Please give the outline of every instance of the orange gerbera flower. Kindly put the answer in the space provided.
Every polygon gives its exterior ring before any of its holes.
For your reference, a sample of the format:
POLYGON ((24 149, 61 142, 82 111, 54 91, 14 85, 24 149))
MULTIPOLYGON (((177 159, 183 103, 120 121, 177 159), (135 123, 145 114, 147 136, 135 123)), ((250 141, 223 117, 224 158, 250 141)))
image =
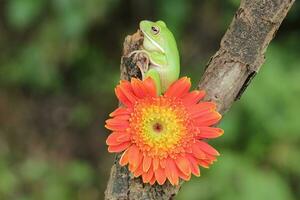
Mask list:
POLYGON ((156 182, 161 185, 168 179, 172 185, 177 185, 180 178, 184 180, 189 180, 192 174, 200 176, 199 166, 208 168, 216 159, 219 154, 218 151, 205 142, 204 139, 216 138, 223 134, 223 130, 219 128, 209 127, 215 124, 221 119, 221 115, 216 111, 216 104, 212 102, 199 102, 204 96, 206 92, 196 90, 189 92, 191 85, 190 79, 185 76, 172 84, 163 95, 157 96, 154 82, 150 77, 143 81, 133 78, 130 82, 122 80, 116 88, 115 93, 119 100, 124 106, 118 108, 110 114, 111 119, 107 119, 105 127, 112 131, 106 140, 109 152, 123 152, 119 163, 123 166, 129 164, 129 170, 133 173, 135 177, 142 176, 143 182, 153 184, 156 182))

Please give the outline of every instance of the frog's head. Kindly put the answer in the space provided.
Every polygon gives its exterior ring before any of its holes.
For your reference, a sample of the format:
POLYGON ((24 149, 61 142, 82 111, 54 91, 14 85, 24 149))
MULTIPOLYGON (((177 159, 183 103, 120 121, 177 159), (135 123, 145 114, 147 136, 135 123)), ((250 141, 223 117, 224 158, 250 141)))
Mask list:
POLYGON ((140 22, 140 28, 144 35, 144 40, 143 45, 146 50, 151 51, 157 51, 163 53, 165 53, 166 49, 165 48, 169 46, 170 39, 171 40, 175 40, 173 35, 167 27, 165 23, 162 21, 153 22, 151 21, 144 20, 140 22))

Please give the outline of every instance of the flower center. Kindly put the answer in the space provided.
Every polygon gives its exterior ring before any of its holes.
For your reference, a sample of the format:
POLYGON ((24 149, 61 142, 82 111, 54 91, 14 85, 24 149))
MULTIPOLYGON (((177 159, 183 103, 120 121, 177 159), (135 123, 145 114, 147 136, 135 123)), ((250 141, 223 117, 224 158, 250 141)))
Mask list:
POLYGON ((175 99, 165 98, 161 96, 156 98, 147 98, 140 101, 135 105, 134 110, 130 118, 130 129, 127 130, 133 135, 133 139, 137 146, 147 152, 148 156, 153 157, 164 158, 169 155, 169 156, 179 154, 185 145, 190 145, 193 135, 193 131, 191 131, 192 125, 190 120, 187 116, 185 107, 181 103, 181 102, 175 99))
POLYGON ((153 125, 153 130, 157 133, 161 133, 163 130, 163 125, 161 123, 157 122, 153 125))

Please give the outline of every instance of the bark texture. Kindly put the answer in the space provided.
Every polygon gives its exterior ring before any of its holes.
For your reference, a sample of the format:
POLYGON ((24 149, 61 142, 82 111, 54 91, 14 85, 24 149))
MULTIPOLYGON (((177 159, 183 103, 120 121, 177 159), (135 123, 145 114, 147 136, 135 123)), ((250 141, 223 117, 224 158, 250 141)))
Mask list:
MULTIPOLYGON (((223 114, 229 109, 233 102, 240 98, 252 79, 257 73, 265 59, 264 54, 270 42, 274 37, 282 21, 285 17, 295 0, 242 0, 241 4, 234 17, 230 26, 221 41, 220 48, 208 63, 198 87, 207 91, 205 99, 215 101, 218 106, 218 111, 223 114)), ((180 186, 173 186, 167 182, 161 186, 156 184, 152 186, 148 184, 143 184, 140 178, 134 178, 130 173, 126 167, 122 167, 117 163, 121 155, 116 155, 115 162, 112 168, 105 195, 105 200, 164 200, 173 199, 179 190, 180 186)), ((140 48, 143 40, 142 33, 139 31, 131 36, 127 36, 124 43, 123 55, 121 59, 121 79, 130 80, 131 76, 141 78, 141 74, 137 66, 143 66, 146 61, 142 58, 136 58, 128 57, 129 53, 140 48)))

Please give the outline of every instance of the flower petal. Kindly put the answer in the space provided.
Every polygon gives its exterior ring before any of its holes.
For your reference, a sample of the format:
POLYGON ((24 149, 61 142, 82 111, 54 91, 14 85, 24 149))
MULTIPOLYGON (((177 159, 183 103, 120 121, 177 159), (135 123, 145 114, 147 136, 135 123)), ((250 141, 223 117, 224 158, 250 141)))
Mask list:
POLYGON ((143 171, 146 172, 148 171, 150 167, 152 162, 152 158, 146 155, 144 155, 143 162, 143 171))
POLYGON ((220 119, 223 117, 217 112, 210 112, 212 113, 208 113, 200 117, 195 120, 195 124, 198 126, 210 126, 215 124, 220 121, 220 119))
POLYGON ((154 97, 156 96, 156 92, 155 85, 152 85, 151 80, 148 80, 142 81, 138 79, 134 78, 132 78, 131 81, 132 88, 134 92, 134 93, 138 98, 143 99, 143 98, 151 96, 154 97))
POLYGON ((131 140, 131 135, 127 132, 123 133, 117 138, 117 141, 122 142, 126 142, 131 140))
POLYGON ((130 119, 130 115, 120 115, 116 116, 113 118, 114 120, 123 121, 128 121, 130 119))
POLYGON ((134 177, 138 177, 143 174, 143 171, 141 163, 136 170, 135 170, 133 174, 134 174, 134 177))
POLYGON ((190 180, 191 176, 191 174, 188 175, 183 173, 182 171, 178 170, 178 176, 181 178, 186 181, 190 180))
POLYGON ((163 185, 166 180, 166 175, 165 170, 160 167, 158 167, 156 171, 155 169, 154 175, 155 173, 155 177, 159 185, 163 185))
POLYGON ((128 149, 126 149, 122 155, 119 161, 119 163, 122 167, 123 166, 127 165, 129 161, 128 154, 128 149))
POLYGON ((158 169, 157 168, 159 167, 159 159, 157 158, 153 158, 153 169, 154 171, 158 169))
POLYGON ((106 140, 106 144, 109 145, 118 145, 121 143, 117 141, 117 137, 120 135, 116 133, 111 133, 113 134, 110 134, 106 140))
POLYGON ((142 154, 139 150, 139 149, 136 145, 132 145, 128 150, 129 151, 128 154, 129 162, 132 166, 132 170, 130 171, 135 171, 138 167, 140 163, 142 160, 142 154))
POLYGON ((147 77, 143 82, 143 84, 145 87, 147 91, 148 95, 150 95, 152 97, 156 97, 157 95, 155 82, 154 81, 151 77, 147 77))
POLYGON ((119 101, 123 104, 128 107, 131 107, 132 105, 132 103, 126 96, 119 87, 116 87, 115 89, 115 93, 119 101))
POLYGON ((198 160, 198 164, 202 167, 207 168, 209 168, 210 164, 209 162, 202 160, 198 160))
POLYGON ((142 178, 144 183, 148 183, 152 178, 154 175, 153 169, 151 166, 147 172, 142 174, 142 178))
POLYGON ((128 99, 129 101, 130 99, 131 103, 135 103, 137 101, 137 97, 135 95, 132 87, 130 82, 122 80, 120 85, 119 86, 121 90, 128 99))
POLYGON ((153 185, 154 184, 156 180, 155 176, 153 176, 149 183, 151 184, 149 185, 153 185))
POLYGON ((167 162, 165 171, 166 173, 166 175, 168 179, 172 185, 178 185, 179 181, 178 175, 178 171, 175 163, 173 159, 169 158, 168 158, 166 162, 167 162))
POLYGON ((166 159, 161 159, 160 162, 160 166, 163 168, 167 167, 166 166, 166 159))
POLYGON ((135 95, 132 88, 131 83, 125 80, 121 80, 120 83, 115 89, 116 96, 117 96, 120 102, 121 102, 128 107, 131 107, 138 99, 135 95))
POLYGON ((170 85, 168 89, 166 91, 164 95, 166 97, 181 97, 187 94, 191 86, 190 78, 184 77, 181 78, 170 85))
POLYGON ((205 142, 201 141, 196 141, 197 146, 199 146, 201 150, 202 150, 207 153, 214 156, 218 156, 220 155, 218 151, 211 146, 205 142))
POLYGON ((204 159, 206 158, 206 154, 204 153, 200 147, 201 146, 197 144, 199 143, 194 142, 196 143, 192 144, 192 151, 194 156, 199 159, 204 159))
POLYGON ((213 127, 198 127, 199 134, 198 132, 196 138, 196 139, 209 138, 216 138, 222 135, 225 132, 222 129, 213 127))
POLYGON ((205 91, 203 90, 195 90, 187 94, 182 97, 182 100, 185 105, 193 105, 198 103, 205 95, 205 91))
POLYGON ((112 153, 115 152, 121 152, 128 148, 131 144, 131 142, 125 142, 119 145, 111 146, 108 147, 108 152, 112 153))
POLYGON ((105 121, 106 123, 105 127, 110 130, 115 131, 125 131, 129 126, 129 122, 126 120, 120 120, 113 118, 111 119, 109 119, 105 121))
POLYGON ((178 156, 175 160, 176 166, 177 164, 178 169, 186 175, 190 175, 191 173, 191 169, 189 160, 183 156, 178 156))
POLYGON ((216 156, 215 156, 208 154, 207 153, 206 158, 205 160, 211 163, 212 163, 217 160, 216 156))
POLYGON ((210 113, 216 110, 216 104, 212 102, 203 102, 196 104, 188 107, 188 111, 189 111, 191 117, 193 118, 197 118, 202 116, 207 113, 210 113))
POLYGON ((130 134, 126 132, 113 132, 113 133, 109 135, 106 141, 106 144, 109 145, 118 145, 124 142, 130 141, 130 134))
POLYGON ((187 157, 190 162, 191 170, 191 171, 194 175, 199 177, 200 175, 200 170, 198 165, 197 160, 195 157, 190 154, 187 154, 187 157))
POLYGON ((108 116, 113 117, 121 115, 130 115, 132 111, 131 109, 122 107, 119 107, 111 113, 110 114, 110 115, 108 116))

